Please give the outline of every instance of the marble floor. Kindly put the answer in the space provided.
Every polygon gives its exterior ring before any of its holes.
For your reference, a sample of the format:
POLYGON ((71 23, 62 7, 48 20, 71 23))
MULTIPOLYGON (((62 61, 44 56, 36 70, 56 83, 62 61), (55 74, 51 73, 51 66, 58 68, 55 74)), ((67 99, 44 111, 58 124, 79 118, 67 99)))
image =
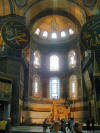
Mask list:
MULTIPOLYGON (((15 133, 43 133, 43 127, 41 126, 18 126, 16 127, 12 127, 12 132, 15 133)), ((94 132, 92 131, 88 131, 84 130, 83 133, 100 133, 100 130, 95 130, 94 132)), ((51 132, 50 131, 48 127, 47 132, 47 133, 51 132)), ((70 131, 67 131, 67 133, 70 133, 70 131)))

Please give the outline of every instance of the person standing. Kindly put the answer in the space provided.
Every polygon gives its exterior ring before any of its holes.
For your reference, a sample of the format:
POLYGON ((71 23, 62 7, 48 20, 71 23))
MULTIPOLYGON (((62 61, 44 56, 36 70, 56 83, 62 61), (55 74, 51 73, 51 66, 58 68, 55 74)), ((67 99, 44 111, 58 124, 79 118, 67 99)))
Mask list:
POLYGON ((71 119, 69 118, 68 122, 68 126, 69 127, 66 129, 71 131, 70 127, 71 119))
POLYGON ((43 133, 47 133, 46 132, 48 126, 48 122, 46 118, 43 122, 43 133))
POLYGON ((50 132, 52 132, 54 124, 54 120, 53 119, 50 127, 50 132))
POLYGON ((64 132, 60 131, 61 127, 61 123, 59 121, 55 121, 53 125, 53 128, 52 133, 62 133, 64 132))
POLYGON ((91 129, 90 126, 90 119, 88 118, 86 122, 87 127, 87 131, 89 131, 91 129))
POLYGON ((73 131, 74 119, 75 118, 71 118, 70 125, 70 127, 71 133, 75 133, 73 131))
POLYGON ((95 128, 94 126, 95 122, 94 118, 93 117, 91 121, 92 127, 91 128, 94 132, 95 128))
POLYGON ((11 133, 11 118, 8 118, 7 125, 6 123, 5 133, 11 133))
POLYGON ((61 131, 64 133, 66 133, 66 123, 65 119, 62 119, 61 122, 61 131))

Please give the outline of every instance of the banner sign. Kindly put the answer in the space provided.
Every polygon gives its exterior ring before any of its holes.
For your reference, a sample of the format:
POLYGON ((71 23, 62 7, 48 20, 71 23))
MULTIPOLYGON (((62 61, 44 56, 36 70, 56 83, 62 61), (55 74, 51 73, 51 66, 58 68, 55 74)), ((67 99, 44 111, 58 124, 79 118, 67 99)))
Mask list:
POLYGON ((13 20, 10 20, 5 23, 4 24, 2 27, 1 31, 2 37, 4 41, 8 46, 12 48, 21 49, 25 48, 28 44, 30 40, 30 34, 28 30, 26 29, 25 25, 17 21, 13 20))
POLYGON ((7 82, 0 81, 0 99, 3 99, 10 100, 11 97, 12 85, 11 83, 7 83, 7 82))
POLYGON ((81 38, 82 42, 86 49, 95 50, 100 49, 100 17, 95 17, 97 18, 94 18, 89 21, 85 24, 84 25, 81 32, 81 38))

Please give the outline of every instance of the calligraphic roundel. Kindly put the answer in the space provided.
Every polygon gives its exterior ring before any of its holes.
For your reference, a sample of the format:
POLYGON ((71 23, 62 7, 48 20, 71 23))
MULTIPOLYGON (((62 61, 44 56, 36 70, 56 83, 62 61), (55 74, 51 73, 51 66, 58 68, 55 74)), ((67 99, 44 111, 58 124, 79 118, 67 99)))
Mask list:
POLYGON ((3 24, 1 32, 2 33, 2 37, 4 41, 8 46, 12 48, 21 49, 25 48, 28 44, 30 40, 30 34, 26 27, 25 26, 25 25, 15 20, 11 20, 7 21, 7 22, 3 24))
POLYGON ((84 25, 81 32, 81 39, 83 44, 86 49, 95 50, 100 49, 100 17, 96 16, 98 17, 94 17, 89 21, 85 24, 84 25))

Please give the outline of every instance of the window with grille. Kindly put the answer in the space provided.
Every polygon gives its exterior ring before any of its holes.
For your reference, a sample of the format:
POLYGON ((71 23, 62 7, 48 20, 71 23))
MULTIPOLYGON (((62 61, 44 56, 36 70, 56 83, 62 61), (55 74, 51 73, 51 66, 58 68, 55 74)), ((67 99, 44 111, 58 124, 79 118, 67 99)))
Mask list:
POLYGON ((73 50, 69 52, 68 57, 68 62, 69 68, 75 68, 76 66, 76 54, 74 50, 73 50))
POLYGON ((36 35, 39 35, 40 33, 40 29, 38 27, 35 32, 36 35))
POLYGON ((54 55, 50 56, 50 71, 59 71, 59 57, 57 55, 54 55))
POLYGON ((50 79, 49 84, 50 95, 50 99, 59 99, 60 97, 60 80, 56 77, 54 77, 50 79))
POLYGON ((40 79, 38 75, 34 75, 33 80, 33 87, 32 85, 33 91, 32 90, 33 96, 35 95, 39 95, 40 91, 39 93, 40 89, 39 91, 40 85, 40 79))
POLYGON ((40 57, 40 53, 37 51, 35 51, 34 54, 33 60, 34 58, 33 64, 35 68, 39 68, 40 66, 40 60, 41 62, 40 57))
POLYGON ((42 36, 46 38, 48 37, 48 32, 47 31, 43 31, 43 32, 42 36))

